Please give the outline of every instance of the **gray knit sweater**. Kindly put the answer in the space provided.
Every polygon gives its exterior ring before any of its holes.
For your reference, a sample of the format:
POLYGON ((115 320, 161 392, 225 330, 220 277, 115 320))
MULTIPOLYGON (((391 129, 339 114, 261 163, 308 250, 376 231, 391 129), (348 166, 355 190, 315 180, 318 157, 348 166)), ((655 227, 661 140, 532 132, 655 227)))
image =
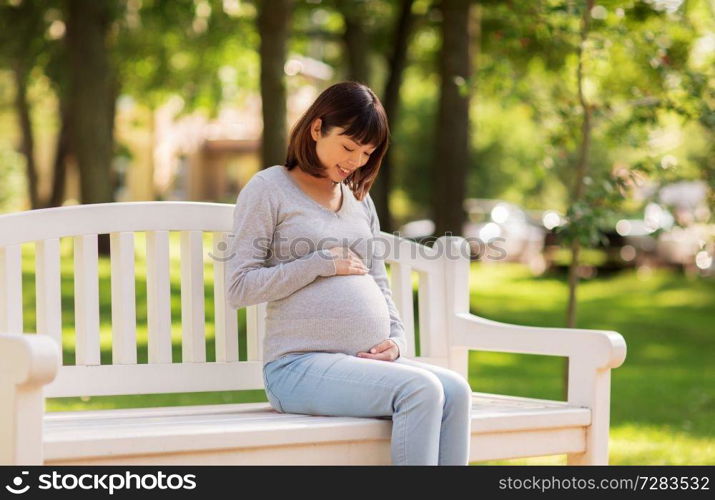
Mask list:
POLYGON ((349 187, 341 182, 343 203, 337 213, 323 206, 305 193, 282 165, 274 165, 255 174, 243 188, 237 198, 226 266, 228 303, 235 309, 267 301, 266 332, 263 344, 263 365, 288 353, 318 351, 355 355, 388 338, 395 340, 402 354, 405 348, 404 326, 392 299, 384 264, 385 242, 379 235, 379 223, 374 204, 369 194, 359 202, 349 187), (332 254, 326 250, 336 246, 347 246, 358 255, 369 270, 366 274, 337 275, 332 254))

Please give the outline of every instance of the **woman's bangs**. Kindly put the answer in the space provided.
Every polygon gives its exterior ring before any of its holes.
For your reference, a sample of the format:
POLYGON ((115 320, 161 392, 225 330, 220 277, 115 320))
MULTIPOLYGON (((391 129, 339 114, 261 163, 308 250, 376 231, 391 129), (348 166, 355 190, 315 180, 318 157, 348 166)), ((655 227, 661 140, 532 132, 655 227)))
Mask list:
POLYGON ((343 135, 347 136, 362 145, 372 145, 377 147, 385 141, 387 137, 387 129, 386 124, 383 124, 378 112, 373 107, 369 112, 359 114, 347 127, 343 135))

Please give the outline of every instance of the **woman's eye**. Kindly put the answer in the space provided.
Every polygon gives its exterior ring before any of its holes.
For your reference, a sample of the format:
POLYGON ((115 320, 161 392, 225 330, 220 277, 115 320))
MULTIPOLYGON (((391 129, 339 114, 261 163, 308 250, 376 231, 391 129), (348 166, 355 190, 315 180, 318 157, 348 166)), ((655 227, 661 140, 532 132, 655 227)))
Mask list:
MULTIPOLYGON (((356 150, 352 149, 348 149, 348 147, 347 146, 343 146, 345 149, 345 151, 350 151, 351 153, 356 150)), ((366 156, 369 156, 373 153, 365 153, 366 156)))
MULTIPOLYGON (((353 152, 355 150, 350 149, 345 146, 343 146, 345 150, 349 152, 353 152)), ((366 156, 370 157, 371 155, 371 153, 365 153, 366 156)))

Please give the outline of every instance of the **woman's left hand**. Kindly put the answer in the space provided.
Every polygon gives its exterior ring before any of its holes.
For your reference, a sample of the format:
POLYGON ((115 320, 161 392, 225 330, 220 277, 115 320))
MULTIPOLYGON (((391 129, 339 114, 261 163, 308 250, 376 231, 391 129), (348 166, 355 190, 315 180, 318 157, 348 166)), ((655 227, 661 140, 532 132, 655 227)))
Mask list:
POLYGON ((399 348, 395 342, 389 339, 387 339, 372 347, 369 352, 358 352, 357 357, 374 359, 388 361, 393 361, 399 357, 399 348))

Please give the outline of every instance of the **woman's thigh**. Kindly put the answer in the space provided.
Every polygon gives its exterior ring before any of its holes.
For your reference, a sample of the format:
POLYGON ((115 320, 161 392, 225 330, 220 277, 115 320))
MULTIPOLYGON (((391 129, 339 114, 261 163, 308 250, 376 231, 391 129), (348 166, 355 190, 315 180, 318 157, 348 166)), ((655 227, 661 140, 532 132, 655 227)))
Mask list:
POLYGON ((442 384, 438 375, 417 365, 364 358, 338 353, 311 352, 288 356, 267 365, 264 373, 266 380, 266 389, 279 411, 287 413, 301 413, 314 415, 372 417, 389 417, 395 413, 398 398, 416 390, 431 391, 435 398, 442 395, 442 384))
POLYGON ((417 360, 405 358, 401 356, 393 362, 396 363, 427 370, 435 374, 441 382, 447 397, 467 397, 471 402, 472 390, 470 384, 462 375, 455 371, 450 369, 417 360))

